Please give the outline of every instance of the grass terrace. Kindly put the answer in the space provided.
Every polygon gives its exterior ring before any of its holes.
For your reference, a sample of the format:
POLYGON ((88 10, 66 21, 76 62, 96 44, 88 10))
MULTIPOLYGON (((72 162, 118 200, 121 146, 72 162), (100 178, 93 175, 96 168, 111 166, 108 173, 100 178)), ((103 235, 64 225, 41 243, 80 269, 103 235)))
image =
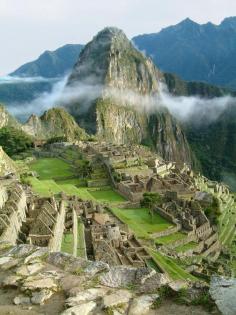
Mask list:
POLYGON ((42 197, 49 197, 53 195, 53 194, 57 194, 61 192, 62 192, 62 190, 60 186, 56 184, 56 182, 52 180, 43 180, 41 181, 34 177, 28 177, 27 180, 30 184, 32 187, 33 192, 37 194, 42 197))
POLYGON ((73 233, 65 233, 63 236, 63 237, 61 245, 61 251, 69 254, 73 254, 73 243, 74 245, 73 233))
POLYGON ((179 232, 178 232, 165 236, 161 237, 156 239, 155 242, 158 244, 167 245, 171 243, 174 243, 176 241, 181 240, 186 238, 186 234, 179 232))
POLYGON ((176 252, 181 253, 187 252, 188 250, 192 250, 199 245, 195 242, 190 242, 184 245, 179 246, 175 248, 176 252))
POLYGON ((56 158, 40 158, 33 162, 30 166, 31 170, 37 172, 38 175, 40 180, 45 180, 49 179, 62 178, 73 176, 73 168, 67 163, 60 159, 56 158))
POLYGON ((145 208, 138 208, 126 209, 112 208, 112 212, 122 221, 127 224, 137 237, 146 239, 150 239, 151 238, 150 234, 151 234, 165 230, 173 227, 173 225, 156 213, 155 212, 152 219, 151 215, 149 213, 149 209, 145 208))
POLYGON ((106 187, 108 188, 96 189, 89 189, 89 193, 98 201, 105 202, 117 203, 124 202, 127 200, 125 198, 113 190, 112 189, 111 187, 106 187))
POLYGON ((168 257, 163 255, 159 252, 157 252, 151 249, 147 249, 149 253, 157 265, 165 272, 174 280, 186 280, 197 281, 197 278, 187 272, 181 267, 175 261, 168 257))

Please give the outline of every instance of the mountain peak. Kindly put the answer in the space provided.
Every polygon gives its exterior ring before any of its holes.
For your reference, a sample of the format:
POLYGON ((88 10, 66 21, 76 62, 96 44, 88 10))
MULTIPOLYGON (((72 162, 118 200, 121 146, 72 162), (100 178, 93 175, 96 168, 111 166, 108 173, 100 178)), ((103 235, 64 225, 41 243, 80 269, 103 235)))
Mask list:
POLYGON ((220 26, 221 26, 229 28, 229 27, 232 28, 236 29, 236 17, 234 16, 226 18, 221 22, 220 26))

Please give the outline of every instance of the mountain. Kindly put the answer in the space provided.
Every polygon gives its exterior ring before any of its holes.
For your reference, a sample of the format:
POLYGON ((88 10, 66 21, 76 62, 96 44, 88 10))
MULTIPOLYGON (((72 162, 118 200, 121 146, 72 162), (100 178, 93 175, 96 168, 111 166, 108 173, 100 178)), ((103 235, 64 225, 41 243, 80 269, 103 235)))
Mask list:
POLYGON ((35 115, 31 115, 27 122, 21 127, 27 134, 39 139, 59 138, 61 137, 71 141, 76 140, 82 139, 86 139, 86 134, 83 129, 79 127, 71 115, 61 108, 52 108, 44 113, 41 117, 35 115))
POLYGON ((170 114, 167 109, 159 107, 158 111, 152 109, 158 105, 156 100, 153 108, 151 102, 144 104, 150 97, 155 99, 155 95, 159 93, 161 80, 164 80, 162 73, 157 70, 151 59, 147 58, 135 48, 122 31, 116 28, 105 28, 94 37, 92 41, 85 46, 81 53, 78 61, 75 65, 69 78, 66 89, 78 95, 77 99, 64 105, 76 119, 80 126, 84 128, 88 133, 95 134, 97 137, 116 144, 127 144, 140 143, 147 144, 161 154, 165 159, 183 163, 184 162, 191 164, 191 153, 185 136, 176 120, 170 114), (82 94, 84 90, 88 91, 86 95, 82 94))
POLYGON ((52 78, 61 77, 68 73, 71 69, 77 60, 83 46, 79 44, 68 44, 53 51, 46 51, 40 55, 38 59, 31 62, 25 64, 20 67, 12 73, 10 74, 11 76, 26 77, 37 77, 52 78))
POLYGON ((209 23, 201 25, 189 19, 187 19, 176 25, 165 28, 157 33, 140 35, 133 38, 134 43, 141 51, 145 51, 147 55, 151 56, 158 67, 163 71, 177 74, 183 79, 189 81, 204 81, 212 84, 226 87, 236 89, 236 61, 235 57, 236 53, 236 17, 225 18, 220 25, 216 25, 209 23))

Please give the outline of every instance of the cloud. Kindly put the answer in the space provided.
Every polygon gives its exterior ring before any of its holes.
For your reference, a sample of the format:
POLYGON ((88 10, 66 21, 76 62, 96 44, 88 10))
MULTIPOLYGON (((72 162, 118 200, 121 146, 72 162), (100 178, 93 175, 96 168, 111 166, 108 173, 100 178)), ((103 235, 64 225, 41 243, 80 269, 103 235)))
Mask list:
POLYGON ((55 79, 50 79, 42 77, 23 77, 11 76, 7 75, 9 76, 4 76, 0 77, 0 85, 3 84, 8 84, 25 83, 43 82, 47 82, 51 81, 52 82, 57 80, 55 79))
MULTIPOLYGON (((72 108, 74 113, 77 107, 79 112, 86 112, 89 108, 95 99, 101 97, 106 98, 110 98, 117 104, 126 107, 136 108, 135 110, 149 114, 153 114, 159 111, 163 108, 167 108, 176 119, 184 123, 188 122, 196 125, 207 124, 217 120, 219 117, 229 105, 236 104, 236 99, 230 96, 218 97, 210 99, 203 98, 196 96, 175 96, 170 94, 166 86, 160 82, 160 92, 152 95, 144 95, 132 90, 120 89, 109 86, 102 86, 100 79, 95 76, 87 77, 84 82, 74 83, 67 86, 68 76, 66 76, 54 84, 51 92, 45 92, 40 95, 31 102, 21 104, 13 103, 8 108, 11 113, 22 120, 28 118, 29 115, 34 114, 41 115, 44 111, 56 106, 62 106, 69 109, 71 105, 78 104, 72 108)), ((14 82, 22 78, 17 78, 7 77, 8 82, 14 82)), ((41 80, 41 78, 24 78, 28 83, 32 80, 41 80)))

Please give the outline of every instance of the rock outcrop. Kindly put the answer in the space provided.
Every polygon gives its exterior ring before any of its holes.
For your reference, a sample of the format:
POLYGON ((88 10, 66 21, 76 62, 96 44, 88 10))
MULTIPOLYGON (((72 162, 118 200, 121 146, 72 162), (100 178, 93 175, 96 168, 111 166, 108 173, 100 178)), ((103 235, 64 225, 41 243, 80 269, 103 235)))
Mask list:
POLYGON ((86 139, 86 134, 84 130, 80 128, 71 115, 61 108, 52 108, 44 113, 41 117, 35 116, 37 115, 32 115, 28 120, 23 126, 22 129, 28 134, 38 139, 42 139, 57 138, 61 137, 67 139, 65 140, 71 141, 77 139, 86 139))
POLYGON ((9 127, 20 128, 20 123, 14 118, 8 112, 3 105, 0 104, 0 129, 4 127, 9 127))
POLYGON ((11 173, 16 173, 16 166, 13 161, 4 151, 0 145, 0 177, 3 176, 5 176, 11 173))
POLYGON ((68 81, 66 89, 76 95, 72 102, 64 104, 76 119, 80 126, 84 128, 89 133, 96 134, 98 138, 118 144, 140 143, 149 145, 160 153, 164 158, 178 162, 186 162, 191 165, 191 153, 186 139, 178 124, 168 111, 159 104, 157 96, 160 90, 161 81, 164 80, 162 73, 156 68, 152 61, 134 48, 132 44, 121 30, 114 28, 105 28, 89 43, 85 47, 82 51, 79 59, 73 69, 68 81))

